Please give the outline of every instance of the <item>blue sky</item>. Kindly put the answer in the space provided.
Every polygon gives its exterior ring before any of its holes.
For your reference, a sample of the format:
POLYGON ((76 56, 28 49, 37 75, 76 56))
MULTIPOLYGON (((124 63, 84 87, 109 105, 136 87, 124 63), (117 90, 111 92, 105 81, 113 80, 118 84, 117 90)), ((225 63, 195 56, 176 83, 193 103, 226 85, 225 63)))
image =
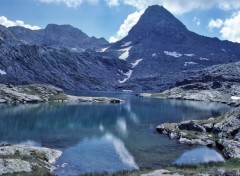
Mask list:
POLYGON ((149 5, 157 4, 162 5, 169 10, 191 30, 200 34, 212 37, 218 37, 222 39, 226 39, 237 42, 240 42, 240 19, 240 0, 201 0, 203 1, 195 0, 172 0, 170 3, 169 0, 0 0, 0 24, 7 26, 19 25, 33 29, 44 28, 48 23, 65 24, 70 24, 80 29, 84 32, 91 36, 103 37, 112 41, 118 40, 125 36, 130 28, 136 23, 140 16, 149 5))

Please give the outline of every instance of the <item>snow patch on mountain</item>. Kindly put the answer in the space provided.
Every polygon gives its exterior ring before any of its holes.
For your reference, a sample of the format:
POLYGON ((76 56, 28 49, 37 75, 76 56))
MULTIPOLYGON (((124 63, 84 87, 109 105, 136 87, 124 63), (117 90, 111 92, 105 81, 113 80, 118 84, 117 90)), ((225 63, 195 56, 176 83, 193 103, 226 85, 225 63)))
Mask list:
POLYGON ((120 79, 119 82, 119 83, 123 83, 127 81, 131 76, 133 72, 133 70, 130 70, 126 73, 122 73, 126 76, 128 76, 121 81, 120 79))
POLYGON ((240 100, 240 97, 238 96, 232 96, 231 99, 234 100, 240 100))
POLYGON ((153 53, 152 56, 152 57, 156 57, 157 55, 157 53, 153 53))
POLYGON ((184 54, 181 54, 176 52, 164 51, 164 55, 165 54, 169 56, 175 57, 176 58, 180 57, 184 54))
POLYGON ((143 59, 139 59, 134 62, 132 64, 131 62, 132 68, 135 68, 142 60, 143 59))
POLYGON ((127 42, 124 44, 120 46, 122 47, 126 47, 132 44, 132 42, 127 42))
POLYGON ((110 47, 104 47, 106 48, 101 48, 99 52, 104 52, 110 47))
POLYGON ((184 65, 185 67, 189 65, 196 65, 198 63, 194 62, 185 62, 184 65))
POLYGON ((192 57, 196 55, 194 54, 183 54, 188 57, 192 57))
POLYGON ((0 69, 0 73, 1 75, 5 75, 8 74, 4 71, 0 69))
POLYGON ((129 52, 132 47, 131 45, 130 47, 128 47, 123 49, 117 50, 123 52, 125 52, 119 56, 119 59, 126 60, 129 56, 129 52))
POLYGON ((198 58, 201 60, 205 60, 208 61, 209 59, 201 57, 202 58, 198 58))
POLYGON ((77 51, 77 48, 71 48, 72 51, 77 51))

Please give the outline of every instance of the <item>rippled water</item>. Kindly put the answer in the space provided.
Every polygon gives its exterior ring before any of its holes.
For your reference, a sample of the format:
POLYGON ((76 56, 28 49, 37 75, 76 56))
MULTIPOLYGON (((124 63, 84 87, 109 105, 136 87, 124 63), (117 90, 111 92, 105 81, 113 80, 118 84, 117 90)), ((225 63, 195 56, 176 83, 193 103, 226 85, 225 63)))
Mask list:
POLYGON ((140 167, 146 167, 159 168, 166 164, 173 163, 186 163, 190 161, 191 163, 206 162, 210 160, 215 160, 220 161, 224 159, 214 150, 203 147, 191 147, 178 144, 175 140, 170 140, 165 136, 159 134, 154 130, 158 124, 166 122, 178 122, 183 120, 196 119, 205 119, 213 116, 217 116, 224 112, 229 108, 224 105, 215 103, 210 103, 190 101, 152 99, 136 97, 130 94, 102 94, 100 95, 118 97, 124 99, 125 103, 120 105, 106 104, 66 104, 56 103, 11 106, 0 105, 0 142, 17 143, 48 147, 63 150, 63 155, 57 164, 66 166, 56 171, 56 174, 65 175, 82 174, 88 172, 104 172, 102 171, 115 172, 121 170, 128 170, 137 169, 140 167))

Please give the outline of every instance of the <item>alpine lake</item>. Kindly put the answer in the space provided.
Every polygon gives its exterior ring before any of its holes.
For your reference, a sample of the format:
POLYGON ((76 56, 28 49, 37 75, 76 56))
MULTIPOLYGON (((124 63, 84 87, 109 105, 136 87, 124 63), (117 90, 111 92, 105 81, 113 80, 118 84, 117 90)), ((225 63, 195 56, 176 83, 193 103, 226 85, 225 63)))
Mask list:
POLYGON ((94 172, 98 173, 107 172, 113 173, 118 171, 139 169, 141 167, 149 167, 155 169, 161 168, 165 165, 173 163, 182 164, 203 163, 211 161, 223 161, 224 159, 218 151, 202 146, 188 146, 180 144, 178 142, 156 132, 156 126, 162 123, 170 122, 179 122, 185 120, 192 120, 207 119, 211 117, 216 117, 229 110, 229 106, 219 103, 190 101, 144 98, 138 97, 130 93, 81 92, 70 92, 75 95, 116 97, 126 101, 121 104, 83 103, 76 104, 52 103, 32 104, 10 105, 0 105, 0 143, 23 144, 45 147, 62 150, 63 154, 56 164, 62 166, 54 172, 58 175, 80 175, 85 173, 94 172))

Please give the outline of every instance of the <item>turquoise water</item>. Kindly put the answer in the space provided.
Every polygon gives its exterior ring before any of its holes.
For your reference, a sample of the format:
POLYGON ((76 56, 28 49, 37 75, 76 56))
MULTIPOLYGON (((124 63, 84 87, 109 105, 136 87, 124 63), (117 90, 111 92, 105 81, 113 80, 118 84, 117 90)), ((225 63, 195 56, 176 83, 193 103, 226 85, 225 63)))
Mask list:
POLYGON ((215 150, 204 147, 182 145, 173 140, 169 140, 166 136, 158 134, 154 129, 158 124, 166 122, 178 122, 183 120, 196 119, 204 119, 220 115, 229 108, 223 104, 189 101, 152 99, 136 97, 130 94, 104 94, 100 94, 106 96, 118 97, 124 99, 125 103, 119 105, 109 104, 65 104, 57 103, 9 106, 5 105, 0 105, 0 143, 5 142, 15 144, 26 144, 54 148, 63 151, 63 155, 56 164, 64 166, 57 170, 55 174, 62 175, 67 175, 82 174, 88 172, 114 172, 122 170, 130 170, 142 167, 160 168, 165 165, 171 163, 186 163, 191 161, 191 163, 206 162, 214 160, 219 161, 223 160, 222 156, 215 150))

